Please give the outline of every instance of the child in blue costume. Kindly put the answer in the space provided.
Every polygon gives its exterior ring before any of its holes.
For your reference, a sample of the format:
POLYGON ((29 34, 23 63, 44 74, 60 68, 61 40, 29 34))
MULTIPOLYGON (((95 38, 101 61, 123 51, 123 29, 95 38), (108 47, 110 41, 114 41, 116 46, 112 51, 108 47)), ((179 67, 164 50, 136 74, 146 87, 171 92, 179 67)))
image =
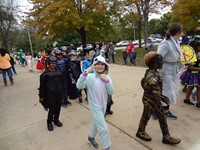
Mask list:
POLYGON ((95 58, 94 59, 93 66, 90 67, 82 73, 78 80, 76 85, 78 89, 82 89, 87 88, 87 95, 89 106, 93 121, 88 137, 88 141, 91 145, 92 147, 97 149, 99 146, 96 142, 94 138, 96 135, 98 131, 100 135, 102 140, 104 150, 109 150, 111 149, 111 145, 108 128, 104 117, 106 111, 108 96, 108 94, 112 96, 114 89, 111 78, 108 74, 109 66, 104 57, 100 56, 99 56, 95 58), (91 72, 94 71, 93 73, 91 72))
MULTIPOLYGON (((80 68, 82 68, 82 72, 83 72, 87 69, 92 65, 93 61, 94 54, 95 52, 90 51, 89 54, 86 55, 85 59, 82 63, 82 67, 80 68)), ((87 91, 88 90, 84 89, 86 95, 86 99, 85 99, 87 102, 87 91)))
POLYGON ((89 52, 88 56, 87 54, 85 59, 82 63, 82 72, 83 72, 88 68, 91 66, 93 61, 92 61, 94 54, 93 52, 89 52))
POLYGON ((56 50, 55 53, 56 57, 58 61, 57 62, 57 66, 58 72, 59 70, 62 74, 62 105, 68 107, 66 106, 71 105, 71 102, 68 101, 68 93, 69 89, 68 84, 69 81, 67 79, 67 67, 69 63, 69 59, 67 58, 63 58, 62 51, 60 50, 56 50))

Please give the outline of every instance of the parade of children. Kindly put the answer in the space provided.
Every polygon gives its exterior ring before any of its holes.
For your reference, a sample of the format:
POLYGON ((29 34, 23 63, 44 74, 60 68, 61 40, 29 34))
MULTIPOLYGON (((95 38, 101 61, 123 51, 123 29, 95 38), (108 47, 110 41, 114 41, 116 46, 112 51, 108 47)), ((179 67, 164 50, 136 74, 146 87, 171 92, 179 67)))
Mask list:
MULTIPOLYGON (((111 111, 111 107, 114 103, 113 98, 119 99, 115 94, 115 90, 120 93, 117 88, 122 85, 114 86, 117 79, 113 80, 111 69, 123 67, 131 69, 139 67, 135 63, 137 52, 133 58, 134 49, 134 45, 130 43, 120 51, 116 51, 113 42, 102 46, 99 41, 95 48, 84 53, 82 49, 76 50, 72 44, 70 49, 64 50, 61 48, 51 48, 37 53, 37 58, 35 58, 28 52, 24 54, 23 50, 19 50, 20 62, 20 69, 24 69, 25 64, 31 73, 27 74, 39 74, 38 94, 40 107, 45 110, 45 124, 43 120, 43 125, 48 133, 55 133, 68 128, 68 122, 63 118, 69 115, 71 117, 67 112, 72 112, 77 106, 86 108, 89 112, 87 115, 92 118, 84 121, 88 123, 84 130, 85 142, 90 149, 94 149, 113 150, 115 141, 112 134, 113 130, 110 130, 110 126, 118 126, 110 123, 111 118, 116 119, 121 112, 118 101, 115 102, 116 106, 111 111), (120 53, 122 66, 116 63, 117 59, 114 53, 120 53), (130 63, 127 62, 128 56, 130 59, 130 63), (36 70, 33 69, 35 66, 36 70), (111 47, 111 52, 109 51, 111 47), (131 67, 133 65, 136 67, 131 67)), ((136 102, 132 102, 135 108, 139 107, 142 112, 137 114, 140 120, 129 123, 137 125, 130 136, 141 143, 150 143, 154 139, 158 139, 162 144, 177 146, 185 142, 176 130, 176 126, 167 121, 169 109, 172 103, 169 97, 163 93, 163 86, 165 78, 162 73, 163 68, 166 64, 162 47, 158 46, 159 51, 150 50, 144 54, 143 58, 145 73, 140 75, 140 83, 137 83, 142 91, 141 94, 134 98, 141 102, 141 107, 135 106, 136 102), (148 133, 150 129, 146 126, 151 123, 151 116, 154 122, 156 119, 161 131, 160 140, 158 137, 153 137, 152 132, 148 133), (172 131, 177 137, 172 136, 170 131, 172 131), (170 126, 173 126, 173 130, 171 130, 170 126)), ((192 48, 195 53, 196 60, 192 62, 188 61, 183 63, 187 69, 180 73, 180 84, 183 83, 187 88, 186 93, 180 92, 185 95, 181 102, 185 107, 189 107, 184 104, 193 106, 200 110, 200 42, 198 41, 190 41, 188 45, 192 48), (192 93, 194 93, 194 100, 191 100, 192 93)), ((4 85, 8 87, 6 77, 7 72, 11 85, 14 85, 13 75, 11 71, 12 65, 4 69, 0 59, 0 67, 3 72, 3 77, 4 85)), ((5 49, 1 49, 2 53, 0 57, 6 57, 10 62, 10 58, 6 54, 5 49)), ((13 71, 14 74, 18 74, 15 78, 21 75, 14 70, 13 71)), ((171 36, 170 39, 176 47, 178 49, 171 36)), ((126 101, 123 96, 120 100, 126 101)), ((178 50, 178 56, 182 55, 178 50)), ((152 130, 157 127, 151 126, 152 130)), ((125 82, 121 80, 118 82, 125 82)), ((80 116, 86 114, 79 114, 80 116)), ((129 92, 127 88, 127 93, 129 92)))

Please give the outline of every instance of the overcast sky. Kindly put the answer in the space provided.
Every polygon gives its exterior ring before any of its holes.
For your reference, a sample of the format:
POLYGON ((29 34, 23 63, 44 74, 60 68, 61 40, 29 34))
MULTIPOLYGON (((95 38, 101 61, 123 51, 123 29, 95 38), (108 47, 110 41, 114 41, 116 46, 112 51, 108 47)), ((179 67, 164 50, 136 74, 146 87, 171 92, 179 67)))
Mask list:
MULTIPOLYGON (((23 6, 22 7, 22 10, 25 11, 27 11, 32 7, 30 3, 28 3, 28 0, 18 0, 19 5, 23 6)), ((151 14, 153 15, 149 15, 149 20, 154 18, 159 19, 162 15, 161 14, 157 15, 159 14, 151 14)), ((165 12, 165 11, 164 10, 164 12, 165 12)), ((167 11, 166 10, 166 12, 167 12, 167 11)))
POLYGON ((18 4, 22 7, 20 8, 24 11, 27 11, 32 7, 30 3, 28 3, 28 0, 18 0, 18 4))

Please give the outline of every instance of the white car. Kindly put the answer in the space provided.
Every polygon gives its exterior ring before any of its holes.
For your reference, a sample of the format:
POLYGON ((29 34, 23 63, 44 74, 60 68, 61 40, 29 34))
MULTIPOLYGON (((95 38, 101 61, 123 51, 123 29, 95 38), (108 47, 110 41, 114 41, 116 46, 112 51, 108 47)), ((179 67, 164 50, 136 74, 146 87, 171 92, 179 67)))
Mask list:
MULTIPOLYGON (((132 42, 134 45, 139 45, 139 40, 136 40, 132 42)), ((141 40, 141 44, 144 44, 144 40, 142 38, 141 40)))
POLYGON ((123 40, 125 41, 121 41, 117 43, 116 44, 117 47, 123 46, 127 46, 129 42, 128 40, 123 40))
POLYGON ((159 43, 164 40, 160 38, 155 38, 158 43, 159 43))
MULTIPOLYGON (((91 49, 93 47, 92 44, 86 44, 86 48, 85 46, 86 49, 91 49)), ((83 50, 83 46, 82 45, 79 47, 77 47, 77 51, 82 50, 83 50)))

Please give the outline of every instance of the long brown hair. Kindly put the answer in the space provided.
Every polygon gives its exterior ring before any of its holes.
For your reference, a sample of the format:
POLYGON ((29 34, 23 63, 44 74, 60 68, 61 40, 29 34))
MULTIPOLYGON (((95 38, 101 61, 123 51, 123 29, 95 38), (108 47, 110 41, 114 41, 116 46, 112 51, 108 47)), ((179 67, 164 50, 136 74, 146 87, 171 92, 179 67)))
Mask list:
POLYGON ((169 39, 171 37, 169 36, 174 36, 175 35, 179 32, 182 32, 182 25, 178 24, 179 23, 175 23, 171 25, 166 33, 165 37, 166 35, 166 39, 169 39))

